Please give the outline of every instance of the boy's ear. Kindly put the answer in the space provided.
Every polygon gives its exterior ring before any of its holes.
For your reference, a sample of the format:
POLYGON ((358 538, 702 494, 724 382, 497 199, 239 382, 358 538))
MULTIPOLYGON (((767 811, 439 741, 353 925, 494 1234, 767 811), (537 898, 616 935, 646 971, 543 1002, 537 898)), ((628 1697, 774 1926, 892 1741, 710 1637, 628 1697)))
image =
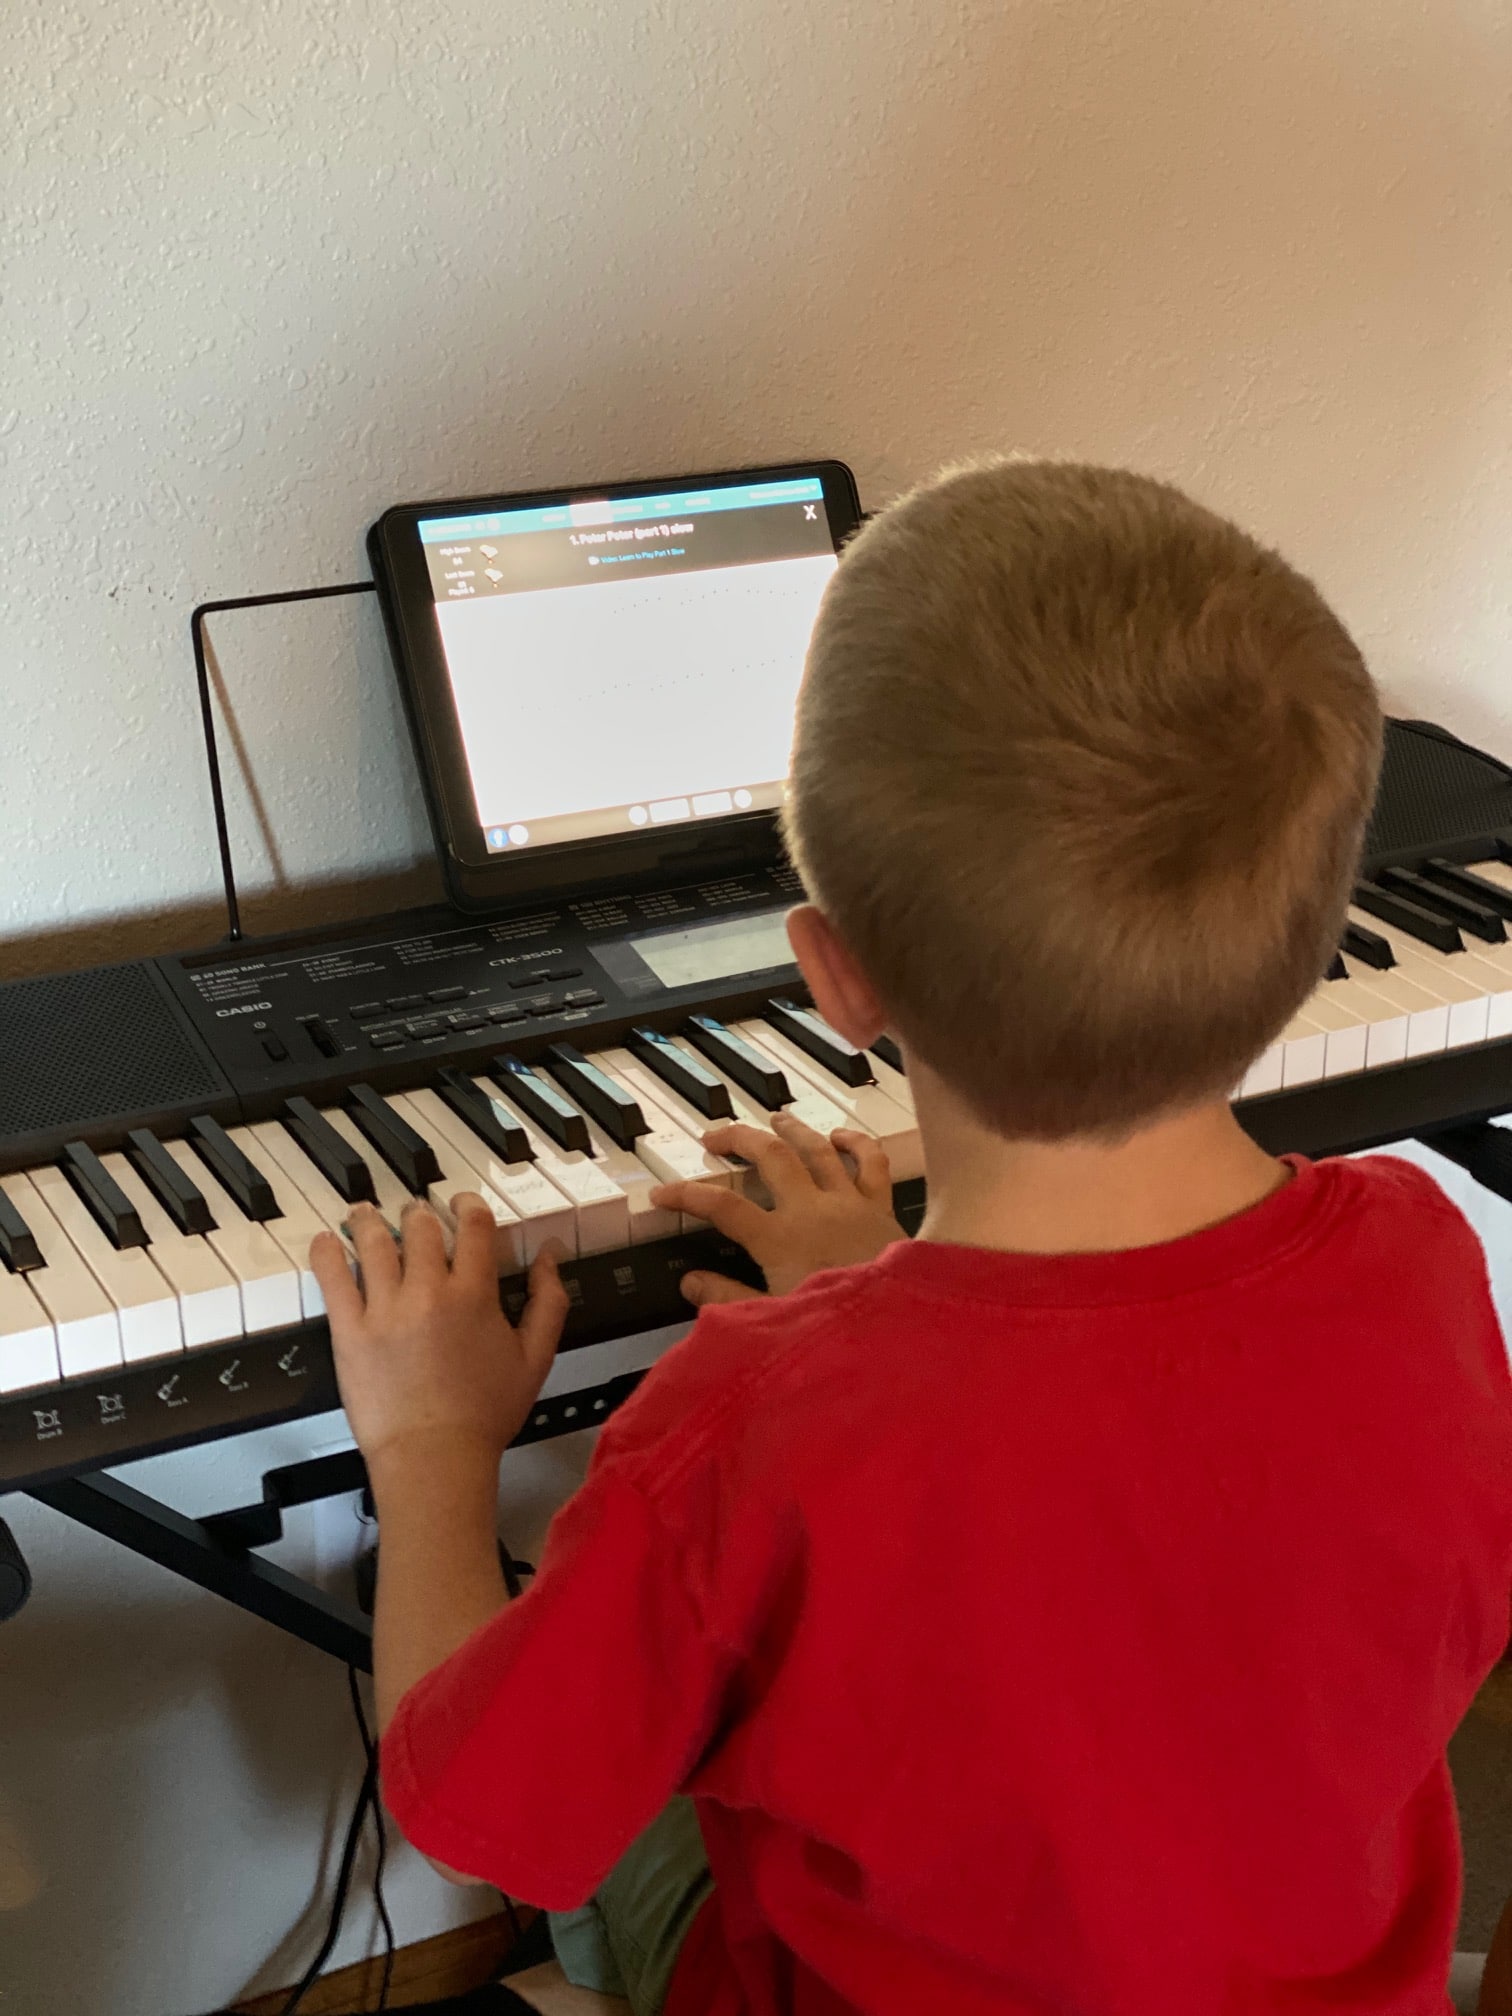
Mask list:
POLYGON ((824 914, 815 905, 804 903, 788 914, 787 922, 789 941, 820 1015, 849 1042, 866 1049, 888 1026, 888 1017, 870 983, 824 914))

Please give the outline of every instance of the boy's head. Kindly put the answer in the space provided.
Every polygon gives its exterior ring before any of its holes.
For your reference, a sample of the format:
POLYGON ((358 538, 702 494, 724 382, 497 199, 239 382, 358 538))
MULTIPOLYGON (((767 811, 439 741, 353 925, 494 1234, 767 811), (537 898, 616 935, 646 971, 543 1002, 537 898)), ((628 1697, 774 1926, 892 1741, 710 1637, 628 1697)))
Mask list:
POLYGON ((1314 587, 1274 553, 1172 488, 1121 470, 1007 459, 948 473, 882 513, 848 548, 819 614, 799 703, 787 831, 803 879, 912 1050, 990 1126, 1008 1136, 1113 1135, 1228 1091, 1319 980, 1337 942, 1376 781, 1382 727, 1377 697, 1359 652, 1314 587))

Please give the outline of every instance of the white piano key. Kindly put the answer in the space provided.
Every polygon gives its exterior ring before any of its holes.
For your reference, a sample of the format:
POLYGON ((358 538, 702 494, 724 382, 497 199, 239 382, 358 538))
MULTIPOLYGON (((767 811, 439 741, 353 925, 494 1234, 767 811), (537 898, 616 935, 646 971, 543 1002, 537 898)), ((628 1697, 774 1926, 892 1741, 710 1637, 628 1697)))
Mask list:
POLYGON ((16 1392, 34 1386, 56 1383, 63 1376, 59 1360, 57 1333, 54 1324, 28 1282, 28 1276, 12 1274, 0 1264, 0 1393, 16 1392))
POLYGON ((537 1169, 574 1207, 579 1255, 617 1250, 632 1244, 631 1203, 624 1189, 594 1157, 559 1148, 532 1119, 510 1101, 492 1078, 477 1075, 474 1081, 490 1098, 498 1100, 525 1131, 537 1169))
POLYGON ((1340 1002, 1333 1000, 1327 987, 1321 986, 1303 1003, 1302 1012, 1310 1023, 1323 1029, 1325 1036, 1324 1077, 1332 1077, 1364 1071, 1366 1059, 1366 1026, 1340 1002))
MULTIPOLYGON (((729 1024, 731 1031, 773 1066, 783 1072, 792 1095, 787 1111, 820 1133, 827 1135, 833 1131, 853 1124, 848 1112, 817 1089, 807 1075, 789 1070, 785 1059, 766 1040, 774 1034, 765 1024, 753 1021, 729 1024)), ((771 1116, 767 1114, 763 1117, 768 1125, 771 1116)))
MULTIPOLYGON (((760 1043, 785 1072, 796 1096, 800 1083, 806 1083, 845 1114, 840 1124, 874 1136, 887 1154, 893 1181, 900 1182, 924 1175, 921 1139, 911 1106, 905 1111, 879 1085, 848 1087, 784 1035, 757 1021, 733 1025, 743 1041, 760 1043)), ((880 1060, 867 1060, 884 1070, 880 1060)))
POLYGON ((652 1131, 637 1140, 634 1152, 661 1182, 692 1180, 712 1183, 723 1188, 744 1188, 744 1173, 731 1161, 702 1147, 701 1134, 710 1123, 625 1051, 613 1048, 594 1054, 590 1061, 639 1103, 652 1131))
POLYGON ((0 1183, 30 1226, 46 1265, 28 1274, 28 1284, 56 1329, 60 1375, 65 1378, 109 1369, 122 1363, 122 1343, 117 1310, 39 1193, 25 1174, 0 1176, 0 1183))
POLYGON ((1283 1082, 1284 1043, 1278 1038, 1252 1063, 1241 1082, 1237 1096, 1241 1098, 1249 1098, 1280 1090, 1283 1082))
POLYGON ((123 1153, 102 1156, 103 1165, 135 1207, 150 1240, 152 1258, 178 1299, 184 1344, 189 1350, 243 1335, 242 1305, 236 1282, 203 1235, 182 1233, 123 1153))
POLYGON ((1303 1013, 1293 1017, 1281 1034, 1283 1087, 1288 1088, 1321 1080, 1325 1073, 1327 1034, 1303 1013))
MULTIPOLYGON (((405 1208, 415 1197, 363 1134, 349 1114, 337 1107, 321 1108, 321 1117, 361 1155, 372 1176, 378 1209, 392 1227, 398 1228, 405 1208)), ((448 1201, 442 1200, 438 1213, 449 1235, 456 1228, 448 1201)))
POLYGON ((427 1124, 424 1113, 410 1105, 405 1095, 389 1095, 389 1104, 430 1146, 442 1173, 439 1180, 428 1187, 428 1200, 444 1222, 454 1222, 450 1201, 462 1191, 478 1194, 489 1207, 496 1229, 496 1267, 501 1276, 521 1272, 528 1264, 525 1228, 508 1202, 486 1183, 444 1136, 427 1124))
MULTIPOLYGON (((623 1195, 629 1211, 629 1245, 634 1245, 676 1235, 684 1228, 681 1215, 651 1204, 649 1193, 663 1178, 658 1176, 635 1154, 618 1146, 590 1116, 583 1114, 592 1147, 592 1164, 599 1175, 613 1183, 623 1195)), ((492 1080, 479 1080, 493 1097, 505 1097, 500 1089, 492 1080)), ((547 1164, 547 1174, 553 1173, 547 1164)))
POLYGON ((310 1265, 310 1246, 318 1233, 327 1228, 324 1219, 296 1184, 288 1179, 280 1164, 260 1145, 251 1127, 228 1128, 229 1138, 268 1181, 281 1210, 279 1217, 264 1221, 266 1229, 299 1271, 301 1310, 306 1319, 324 1315, 326 1305, 310 1265))
POLYGON ((1440 954, 1382 920, 1351 909, 1352 921, 1375 931, 1389 942, 1403 976, 1414 980, 1445 1003, 1449 1008, 1447 1048, 1462 1047, 1485 1041, 1489 1024, 1489 1007, 1485 987, 1474 966, 1465 966, 1463 954, 1440 954))
MULTIPOLYGON (((512 1213, 519 1230, 509 1235, 522 1256, 517 1265, 528 1266, 549 1238, 559 1240, 572 1255, 579 1251, 577 1220, 572 1203, 530 1162, 506 1163, 498 1159, 437 1094, 426 1088, 395 1096, 393 1103, 436 1147, 439 1160, 442 1142, 469 1176, 459 1187, 478 1189, 501 1200, 512 1213)), ((609 1201, 617 1205, 620 1197, 615 1191, 609 1201)))
POLYGON ((1379 969, 1357 960, 1351 955, 1342 955, 1350 981, 1364 987, 1407 1017, 1406 1056, 1411 1058, 1440 1053, 1448 1046, 1448 1005, 1395 968, 1379 969))
POLYGON ((237 1281, 242 1303, 244 1326, 248 1333, 290 1326, 302 1321, 300 1271, 262 1224, 249 1220, 192 1149, 183 1140, 164 1143, 170 1153, 195 1182, 208 1204, 217 1229, 204 1236, 237 1281))
POLYGON ((43 1168, 32 1173, 33 1185, 116 1309, 120 1333, 122 1362, 133 1363, 182 1351, 183 1339, 178 1298, 146 1249, 138 1247, 117 1249, 59 1168, 43 1168))
POLYGON ((868 1052, 868 1060, 874 1072, 879 1088, 912 1119, 916 1117, 912 1093, 907 1075, 873 1053, 868 1052))
POLYGON ((281 1204, 290 1182, 299 1191, 326 1229, 339 1232, 350 1207, 282 1124, 270 1121, 254 1124, 249 1130, 260 1151, 257 1165, 268 1173, 281 1204))
POLYGON ((1504 889, 1512 892, 1512 866, 1498 858, 1486 861, 1479 861, 1465 864, 1469 871, 1484 879, 1497 884, 1504 889))

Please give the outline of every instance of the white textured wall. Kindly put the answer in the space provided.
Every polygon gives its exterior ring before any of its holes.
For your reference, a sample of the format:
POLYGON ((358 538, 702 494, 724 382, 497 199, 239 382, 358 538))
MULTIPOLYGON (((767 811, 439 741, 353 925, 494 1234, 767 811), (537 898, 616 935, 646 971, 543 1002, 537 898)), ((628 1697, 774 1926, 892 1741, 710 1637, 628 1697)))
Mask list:
MULTIPOLYGON (((1505 526, 1512 513, 1507 93, 1512 21, 1503 0, 871 0, 514 0, 494 8, 196 0, 17 1, 4 11, 7 123, 0 141, 0 472, 7 512, 0 577, 0 970, 170 938, 213 891, 209 828, 188 701, 187 612, 198 598, 353 577, 366 523, 397 498, 832 452, 852 459, 871 503, 951 455, 1006 444, 1122 461, 1175 477, 1279 543, 1319 577, 1367 646, 1392 698, 1512 754, 1505 526)), ((0 1634, 0 1884, 13 1822, 45 1887, 0 1917, 0 1990, 30 2016, 185 2016, 232 1989, 287 1930, 301 1892, 341 1711, 335 1675, 28 1512, 43 1583, 32 1618, 0 1634)), ((373 617, 347 608, 218 632, 285 882, 404 869, 426 846, 373 617)), ((164 1466, 187 1502, 206 1504, 221 1467, 198 1457, 164 1466)), ((402 1884, 408 1934, 435 1924, 441 1896, 412 1871, 402 1884)), ((276 873, 241 795, 243 839, 265 882, 276 873)))

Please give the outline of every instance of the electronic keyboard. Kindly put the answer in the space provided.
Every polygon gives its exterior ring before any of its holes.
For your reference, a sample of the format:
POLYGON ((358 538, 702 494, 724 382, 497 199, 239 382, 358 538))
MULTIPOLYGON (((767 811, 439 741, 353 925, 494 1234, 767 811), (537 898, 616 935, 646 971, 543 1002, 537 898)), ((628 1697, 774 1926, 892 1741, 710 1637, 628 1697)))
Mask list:
MULTIPOLYGON (((743 1188, 754 1172, 705 1151, 699 1136, 722 1117, 762 1122, 784 1107, 824 1132, 845 1125, 874 1135, 889 1153, 900 1220, 915 1230, 924 1208, 923 1161, 903 1057, 888 1039, 859 1052, 816 1016, 776 933, 800 889, 791 868, 775 862, 698 882, 589 891, 479 918, 441 910, 0 985, 0 1491, 22 1488, 339 1405, 309 1241, 367 1199, 395 1223, 406 1201, 477 1189, 494 1211, 504 1305, 519 1310, 528 1263, 548 1237, 565 1242, 571 1309, 555 1371, 520 1440, 566 1433, 605 1419, 643 1376, 636 1368, 605 1373, 605 1346, 688 1318, 677 1282, 694 1264, 760 1280, 739 1249, 651 1204, 655 1184, 692 1176, 743 1188)), ((1267 1149, 1333 1154, 1492 1117, 1512 1106, 1512 770, 1427 724, 1393 722, 1360 881, 1340 948, 1314 993, 1235 1092, 1240 1120, 1267 1149)))

